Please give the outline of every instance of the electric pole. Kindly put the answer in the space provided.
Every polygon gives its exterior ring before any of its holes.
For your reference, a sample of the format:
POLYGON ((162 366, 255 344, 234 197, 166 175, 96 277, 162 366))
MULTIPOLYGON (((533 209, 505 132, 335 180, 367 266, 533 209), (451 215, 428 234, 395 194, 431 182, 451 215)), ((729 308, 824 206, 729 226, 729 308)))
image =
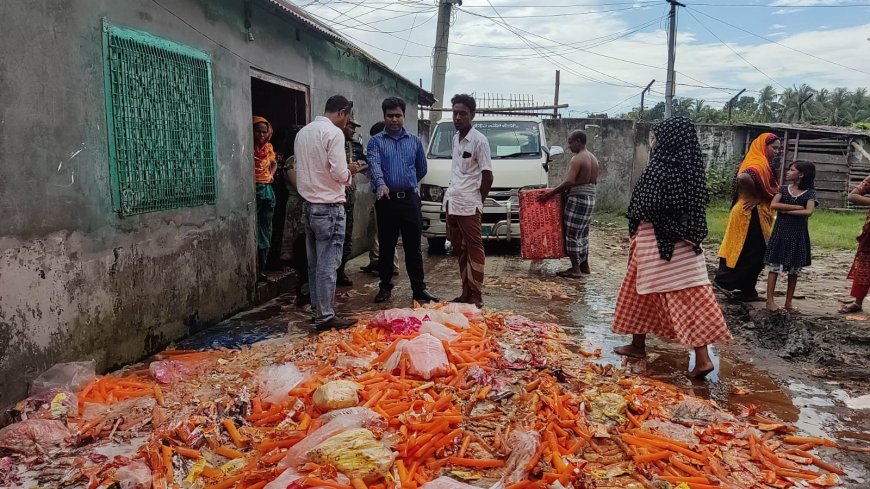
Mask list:
POLYGON ((639 120, 642 120, 642 118, 644 110, 644 106, 645 94, 650 90, 651 86, 655 83, 655 79, 653 79, 646 87, 641 93, 641 98, 639 116, 639 120))
POLYGON ((743 89, 740 92, 731 99, 729 101, 727 105, 728 107, 728 120, 729 124, 731 123, 732 119, 732 110, 737 101, 741 94, 742 94, 747 90, 743 89))
MULTIPOLYGON (((453 4, 462 6, 462 0, 439 0, 437 25, 436 30, 436 37, 433 52, 432 81, 432 91, 436 100, 432 108, 442 108, 444 105, 444 88, 447 69, 448 43, 449 39, 450 21, 453 4)), ((437 110, 432 110, 429 115, 429 119, 433 124, 441 119, 442 112, 437 110)))
POLYGON ((558 107, 559 103, 560 78, 560 70, 556 70, 555 81, 554 107, 553 112, 553 118, 555 119, 559 118, 559 111, 558 107))
POLYGON ((675 89, 675 72, 674 74, 675 56, 676 30, 676 12, 677 6, 685 7, 685 5, 675 0, 666 0, 670 3, 669 22, 668 49, 668 60, 665 96, 665 118, 669 118, 672 114, 673 100, 675 89))

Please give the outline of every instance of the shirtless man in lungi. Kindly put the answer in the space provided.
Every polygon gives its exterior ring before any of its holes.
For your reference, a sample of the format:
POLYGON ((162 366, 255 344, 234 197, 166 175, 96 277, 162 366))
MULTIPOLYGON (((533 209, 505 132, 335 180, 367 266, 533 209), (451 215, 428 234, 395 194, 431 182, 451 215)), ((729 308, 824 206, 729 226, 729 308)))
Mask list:
POLYGON ((595 155, 586 149, 586 133, 577 129, 569 135, 568 144, 573 154, 565 180, 557 187, 539 196, 538 201, 542 203, 559 194, 565 194, 562 216, 566 250, 572 264, 571 268, 556 273, 559 277, 577 278, 590 273, 588 259, 589 239, 588 239, 591 216, 595 203, 596 184, 599 173, 599 163, 595 155))

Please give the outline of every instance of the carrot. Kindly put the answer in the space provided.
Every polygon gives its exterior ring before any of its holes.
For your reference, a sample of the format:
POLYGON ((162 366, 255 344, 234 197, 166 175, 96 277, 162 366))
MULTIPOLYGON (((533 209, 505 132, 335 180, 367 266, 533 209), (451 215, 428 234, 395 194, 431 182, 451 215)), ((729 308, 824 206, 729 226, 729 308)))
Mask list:
POLYGON ((783 438, 783 442, 788 444, 797 445, 802 445, 806 444, 813 445, 818 445, 831 447, 835 447, 837 446, 836 442, 828 439, 817 437, 806 437, 792 436, 788 436, 783 438))
POLYGON ((249 486, 245 487, 245 489, 261 489, 267 485, 270 481, 266 480, 265 480, 258 482, 249 486))
POLYGON ((358 351, 351 346, 345 341, 340 341, 338 344, 340 348, 347 352, 349 354, 355 357, 360 357, 361 355, 358 351))
POLYGON ((387 391, 378 391, 364 403, 365 408, 366 407, 370 407, 376 404, 385 396, 386 392, 387 391))
POLYGON ((287 450, 279 450, 275 454, 265 457, 261 459, 266 465, 272 465, 276 464, 282 460, 286 456, 287 450))
POLYGON ((350 480, 354 489, 368 489, 367 485, 365 483, 362 479, 358 478, 354 478, 350 480))
POLYGON ((153 393, 158 405, 161 406, 165 406, 165 399, 162 390, 159 385, 155 384, 154 383, 153 389, 153 393))
POLYGON ((244 477, 244 473, 226 478, 215 484, 206 487, 206 489, 230 489, 233 485, 244 477))
POLYGON ((257 450, 262 453, 267 453, 277 448, 287 448, 291 447, 300 441, 304 436, 300 435, 296 435, 282 440, 272 440, 264 441, 257 445, 257 450))
POLYGON ((172 451, 170 447, 165 445, 161 445, 161 450, 163 462, 166 470, 166 476, 167 480, 173 483, 174 479, 174 470, 172 458, 172 451))
POLYGON ((237 447, 243 447, 246 445, 247 441, 238 431, 233 421, 229 419, 222 420, 222 424, 233 442, 237 447))
POLYGON ((676 452, 704 463, 709 459, 706 455, 693 451, 670 442, 653 439, 641 438, 628 435, 622 435, 624 440, 630 443, 652 445, 653 447, 662 448, 676 452))
POLYGON ((678 460, 672 456, 669 461, 673 466, 682 471, 694 477, 706 477, 703 473, 697 469, 689 465, 683 463, 678 460))
POLYGON ((630 423, 635 427, 640 427, 641 425, 640 421, 628 410, 626 409, 625 413, 630 423))
POLYGON ((379 355, 371 361, 372 364, 385 362, 392 354, 395 350, 397 346, 400 339, 396 339, 390 344, 386 350, 385 350, 379 355))
POLYGON ((505 463, 503 460, 493 459, 474 459, 455 457, 449 457, 448 460, 450 464, 468 467, 483 468, 499 468, 504 467, 505 463))
POLYGON ((256 414, 262 412, 263 410, 261 398, 258 396, 252 399, 252 404, 253 414, 256 414))
POLYGON ((662 460, 670 457, 670 452, 664 451, 656 452, 644 455, 640 455, 633 457, 634 461, 639 464, 644 463, 652 462, 658 460, 662 460))
POLYGON ((309 428, 311 421, 311 416, 306 412, 300 416, 300 419, 296 429, 299 431, 305 431, 309 428))
POLYGON ((655 477, 664 481, 669 482, 673 484, 678 484, 682 482, 698 484, 709 484, 710 480, 705 477, 685 477, 665 476, 657 475, 655 477))
POLYGON ((804 457, 811 459, 814 465, 829 472, 834 473, 838 475, 845 475, 843 469, 835 465, 827 463, 818 457, 812 454, 802 450, 797 450, 797 454, 804 457))
POLYGON ((466 434, 461 444, 460 449, 457 455, 461 458, 465 456, 466 451, 471 440, 471 436, 466 434))
POLYGON ((175 452, 184 457, 196 460, 202 456, 199 450, 192 449, 186 447, 176 446, 174 448, 175 452))
POLYGON ((639 430, 634 432, 636 436, 653 440, 657 440, 663 442, 686 449, 690 449, 691 448, 688 444, 657 435, 639 430))
POLYGON ((225 475, 223 471, 217 468, 211 467, 204 467, 201 472, 201 475, 207 478, 212 479, 217 479, 221 478, 225 475))
POLYGON ((481 400, 485 399, 488 394, 491 390, 493 386, 487 385, 481 389, 477 395, 477 400, 481 400))
POLYGON ((244 457, 243 453, 235 449, 225 445, 223 445, 214 450, 215 453, 222 456, 226 458, 233 459, 243 458, 244 457))
POLYGON ((566 471, 568 466, 565 462, 561 453, 557 449, 557 451, 551 453, 551 459, 555 468, 561 473, 566 471))
POLYGON ((714 485, 710 484, 692 483, 688 483, 690 489, 722 489, 722 486, 714 485))
POLYGON ((523 489, 525 488, 532 483, 532 481, 527 479, 521 481, 514 484, 512 484, 506 487, 506 489, 523 489))
POLYGON ((408 473, 403 461, 400 459, 395 462, 399 474, 400 482, 403 483, 407 480, 408 473))

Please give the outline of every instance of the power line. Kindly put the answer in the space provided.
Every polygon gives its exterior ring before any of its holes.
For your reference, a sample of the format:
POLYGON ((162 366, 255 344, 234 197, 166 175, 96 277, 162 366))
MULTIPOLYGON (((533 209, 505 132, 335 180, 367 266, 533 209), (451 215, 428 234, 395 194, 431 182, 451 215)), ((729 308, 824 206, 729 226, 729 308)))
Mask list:
POLYGON ((698 19, 690 10, 686 12, 703 28, 719 41, 723 45, 731 51, 749 65, 761 74, 785 90, 785 86, 780 83, 768 75, 763 71, 749 61, 743 56, 726 43, 718 36, 698 19))
POLYGON ((409 41, 416 23, 417 14, 416 13, 412 22, 411 29, 409 30, 408 37, 404 45, 401 53, 394 66, 394 70, 396 70, 402 58, 403 58, 408 45, 408 41, 409 41))
MULTIPOLYGON (((761 35, 759 35, 727 22, 697 9, 689 7, 692 10, 697 12, 702 15, 751 35, 799 53, 828 63, 840 67, 855 71, 863 74, 870 75, 870 72, 864 71, 860 69, 844 65, 840 63, 826 59, 810 53, 789 46, 777 41, 761 35)), ((836 5, 827 5, 831 7, 836 5)))

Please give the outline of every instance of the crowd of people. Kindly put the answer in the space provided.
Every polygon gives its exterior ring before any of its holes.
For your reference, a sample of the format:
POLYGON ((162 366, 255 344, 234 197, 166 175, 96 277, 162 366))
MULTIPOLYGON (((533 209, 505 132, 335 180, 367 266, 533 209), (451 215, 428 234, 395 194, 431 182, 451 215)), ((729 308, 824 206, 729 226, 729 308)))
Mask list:
MULTIPOLYGON (((648 333, 663 337, 693 349, 696 356, 688 377, 701 379, 714 370, 708 346, 732 338, 713 288, 729 298, 742 301, 766 301, 767 309, 778 310, 774 296, 779 275, 788 276, 784 308, 795 313, 793 299, 799 273, 812 262, 808 220, 817 205, 814 187, 815 169, 811 162, 795 161, 785 170, 782 185, 778 184, 776 164, 782 151, 782 141, 773 133, 760 134, 752 143, 735 176, 732 207, 718 255, 720 264, 711 282, 701 245, 708 234, 706 212, 709 199, 703 159, 695 125, 686 117, 673 117, 653 125, 650 136, 651 159, 633 188, 627 212, 630 239, 628 269, 618 295, 612 328, 615 333, 631 335, 631 343, 614 349, 618 355, 645 358, 648 333), (766 299, 755 288, 765 266, 769 268, 766 299)), ((404 129, 405 102, 392 96, 382 102, 384 120, 372 127, 366 151, 353 137, 359 124, 352 119, 353 103, 338 94, 327 101, 324 113, 299 131, 283 166, 292 198, 288 202, 282 250, 286 250, 300 279, 296 303, 311 302, 314 325, 320 330, 350 326, 356 321, 339 317, 334 310, 335 286, 352 284, 343 271, 350 255, 355 173, 367 174, 375 200, 376 240, 365 272, 376 273, 380 280, 375 303, 390 301, 397 268, 395 248, 401 236, 413 299, 420 302, 440 301, 426 287, 421 247, 422 219, 418 186, 427 172, 426 154, 420 139, 404 129)), ((443 200, 448 236, 458 260, 462 291, 453 301, 482 306, 485 256, 481 234, 481 213, 493 181, 490 147, 486 137, 474 128, 476 101, 464 93, 451 99, 454 127, 451 180, 443 200)), ((573 280, 589 273, 589 229, 601 164, 586 148, 586 133, 574 130, 567 140, 573 153, 564 182, 538 196, 538 203, 562 196, 562 230, 571 267, 557 274, 573 280)), ((268 186, 280 165, 269 142, 273 131, 266 119, 254 117, 258 266, 265 264, 275 198, 268 186)), ((841 308, 841 313, 859 312, 870 289, 870 216, 859 239, 859 249, 849 274, 854 302, 841 308)), ((870 206, 870 176, 849 195, 850 202, 870 206)))

